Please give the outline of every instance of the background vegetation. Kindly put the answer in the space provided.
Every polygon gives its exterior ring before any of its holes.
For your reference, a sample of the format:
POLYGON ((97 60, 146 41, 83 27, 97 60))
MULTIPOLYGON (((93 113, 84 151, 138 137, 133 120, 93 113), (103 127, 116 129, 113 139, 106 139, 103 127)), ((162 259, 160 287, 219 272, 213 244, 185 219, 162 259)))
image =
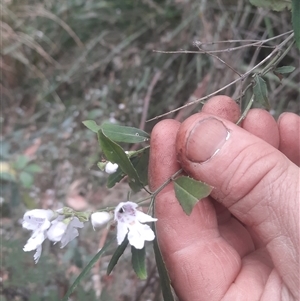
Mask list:
MULTIPOLYGON (((149 119, 213 92, 237 78, 237 74, 214 57, 203 54, 171 54, 157 53, 152 50, 198 50, 192 42, 197 41, 204 43, 228 40, 235 40, 229 44, 216 43, 202 46, 206 49, 217 50, 245 45, 244 40, 259 40, 273 37, 291 30, 291 16, 289 11, 276 12, 254 7, 246 0, 201 1, 191 0, 106 0, 43 0, 37 1, 1 0, 1 120, 1 240, 0 295, 3 300, 57 300, 63 296, 71 283, 109 235, 105 229, 95 232, 91 228, 82 230, 79 239, 61 251, 58 246, 45 245, 39 265, 34 265, 32 254, 23 252, 22 248, 30 234, 21 229, 21 219, 26 209, 39 208, 56 209, 67 205, 77 210, 91 210, 114 204, 126 199, 128 185, 121 183, 110 191, 105 187, 106 176, 94 165, 101 157, 95 135, 81 124, 83 120, 94 119, 99 124, 107 119, 126 125, 144 128, 149 133, 156 121, 144 123, 149 119)), ((126 253, 111 276, 106 276, 105 271, 112 251, 99 262, 73 296, 71 300, 161 300, 156 267, 149 247, 148 259, 149 277, 146 281, 137 280, 130 266, 130 254, 126 253)), ((272 112, 276 118, 283 110, 299 113, 299 52, 294 46, 281 64, 295 66, 295 70, 281 80, 272 73, 266 75, 272 112)), ((257 47, 242 47, 236 51, 225 51, 218 53, 218 57, 240 73, 246 72, 268 55, 271 49, 257 47)), ((167 116, 181 120, 201 108, 200 104, 167 116)), ((240 93, 240 86, 234 85, 221 92, 238 100, 240 93)), ((269 46, 278 45, 285 37, 268 42, 269 46)), ((245 99, 250 97, 246 92, 245 99)))

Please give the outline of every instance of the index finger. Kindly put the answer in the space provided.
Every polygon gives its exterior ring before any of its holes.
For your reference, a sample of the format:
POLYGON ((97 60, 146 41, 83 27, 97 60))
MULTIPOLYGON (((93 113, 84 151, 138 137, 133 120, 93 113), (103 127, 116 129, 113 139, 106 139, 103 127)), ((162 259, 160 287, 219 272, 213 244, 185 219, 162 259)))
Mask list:
MULTIPOLYGON (((190 216, 187 216, 183 211, 176 198, 173 187, 173 183, 171 183, 157 195, 155 202, 155 214, 158 219, 156 226, 157 232, 157 236, 162 254, 168 270, 171 281, 179 297, 183 300, 199 300, 200 295, 206 300, 210 300, 212 291, 215 299, 221 298, 234 280, 240 268, 241 261, 239 255, 219 234, 216 214, 213 206, 208 198, 201 200, 194 208, 190 216), (202 275, 202 279, 199 279, 199 275, 202 275)), ((172 120, 164 120, 156 125, 151 134, 149 173, 149 181, 151 190, 155 190, 177 171, 181 168, 177 161, 177 157, 175 145, 176 137, 180 124, 172 120)))

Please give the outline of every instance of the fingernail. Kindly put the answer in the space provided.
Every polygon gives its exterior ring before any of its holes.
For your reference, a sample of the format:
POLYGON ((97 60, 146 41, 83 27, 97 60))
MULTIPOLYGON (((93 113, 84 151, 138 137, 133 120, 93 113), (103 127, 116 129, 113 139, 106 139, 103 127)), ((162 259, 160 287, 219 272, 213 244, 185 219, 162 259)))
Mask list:
POLYGON ((211 158, 216 155, 228 139, 229 139, 230 133, 223 123, 223 122, 213 117, 209 117, 209 118, 202 120, 195 124, 194 128, 191 131, 187 140, 186 148, 187 152, 187 157, 190 161, 200 163, 206 162, 211 158))

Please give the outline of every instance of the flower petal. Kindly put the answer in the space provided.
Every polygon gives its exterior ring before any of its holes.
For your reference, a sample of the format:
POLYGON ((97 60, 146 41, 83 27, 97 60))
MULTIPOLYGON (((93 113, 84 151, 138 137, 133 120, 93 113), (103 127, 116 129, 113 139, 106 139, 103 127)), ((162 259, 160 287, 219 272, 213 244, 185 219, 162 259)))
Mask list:
POLYGON ((52 241, 55 242, 60 242, 67 228, 67 226, 65 223, 55 220, 50 224, 52 224, 50 228, 48 229, 47 234, 47 238, 52 241))
POLYGON ((63 248, 71 241, 76 238, 79 234, 77 228, 81 228, 84 227, 84 223, 79 221, 80 220, 76 217, 74 217, 68 224, 64 234, 61 239, 61 248, 63 248))
POLYGON ((129 229, 128 237, 129 243, 137 249, 142 249, 144 246, 144 239, 142 235, 143 234, 138 231, 139 230, 137 226, 136 228, 135 226, 129 229))
POLYGON ((31 251, 36 249, 40 246, 41 246, 46 237, 43 231, 37 231, 32 234, 32 235, 28 240, 26 244, 23 249, 26 252, 31 251))
POLYGON ((78 236, 79 236, 79 233, 77 229, 76 228, 68 227, 67 230, 63 236, 61 240, 61 248, 64 248, 69 242, 73 240, 78 236))
POLYGON ((145 241, 150 241, 154 240, 155 236, 155 235, 152 229, 147 225, 141 225, 142 229, 141 231, 140 229, 140 232, 142 236, 145 241))
POLYGON ((157 221, 157 218, 154 218, 149 215, 146 214, 142 212, 137 210, 136 215, 137 220, 142 223, 157 221))
POLYGON ((117 227, 117 241, 119 246, 124 240, 128 232, 128 228, 126 224, 121 222, 118 222, 117 227))
POLYGON ((121 202, 115 209, 115 220, 119 222, 130 224, 136 221, 136 214, 137 210, 135 209, 138 205, 136 203, 130 202, 121 202))
POLYGON ((50 219, 53 217, 54 213, 52 210, 35 209, 26 212, 23 217, 23 220, 22 227, 27 229, 30 230, 35 230, 39 229, 44 230, 48 229, 50 226, 50 219))
POLYGON ((36 250, 35 255, 34 253, 34 258, 35 264, 37 264, 41 255, 42 251, 42 247, 40 244, 36 250))
POLYGON ((84 223, 80 221, 77 217, 74 217, 71 221, 70 223, 70 227, 75 228, 82 228, 84 227, 84 223))

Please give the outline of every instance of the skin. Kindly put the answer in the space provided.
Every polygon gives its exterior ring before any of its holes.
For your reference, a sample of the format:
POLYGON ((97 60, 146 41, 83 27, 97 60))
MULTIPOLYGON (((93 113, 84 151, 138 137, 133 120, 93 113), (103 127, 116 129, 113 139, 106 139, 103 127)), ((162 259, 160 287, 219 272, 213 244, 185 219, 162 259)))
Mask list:
POLYGON ((155 212, 157 219, 157 235, 162 254, 173 286, 179 298, 184 301, 221 300, 299 300, 299 172, 300 152, 299 137, 300 117, 291 113, 285 113, 279 118, 278 124, 268 112, 256 109, 249 112, 241 127, 234 124, 241 113, 233 100, 225 96, 218 96, 211 99, 203 108, 202 112, 191 116, 181 124, 174 120, 164 120, 157 124, 152 131, 149 171, 150 188, 154 191, 182 167, 186 174, 213 187, 211 195, 197 203, 189 217, 185 214, 177 201, 172 182, 156 197, 155 212), (208 125, 197 139, 192 135, 199 132, 199 125, 208 125), (210 158, 209 154, 216 143, 220 150, 210 158), (223 134, 230 133, 228 140, 223 134), (199 161, 199 156, 205 159, 199 161))

